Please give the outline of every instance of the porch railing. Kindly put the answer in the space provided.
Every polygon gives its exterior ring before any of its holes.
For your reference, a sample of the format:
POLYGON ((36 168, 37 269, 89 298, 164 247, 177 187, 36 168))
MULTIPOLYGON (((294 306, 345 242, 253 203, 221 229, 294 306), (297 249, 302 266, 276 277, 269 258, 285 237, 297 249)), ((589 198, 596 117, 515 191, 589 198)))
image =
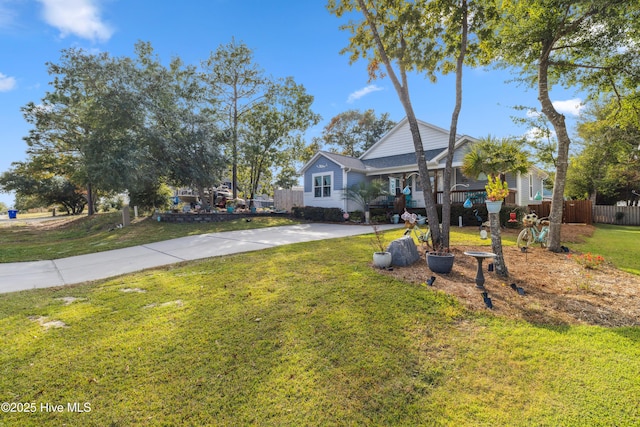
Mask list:
MULTIPOLYGON (((469 198, 473 204, 478 204, 486 202, 486 191, 482 190, 455 190, 451 192, 451 203, 463 203, 469 198)), ((510 189, 508 196, 504 199, 504 204, 515 204, 516 200, 515 196, 516 192, 510 189)), ((443 192, 439 191, 437 194, 437 204, 442 204, 443 192)))
MULTIPOLYGON (((463 204, 469 197, 473 204, 480 204, 485 202, 486 198, 486 192, 483 190, 455 190, 451 192, 451 199, 452 203, 463 204)), ((382 196, 371 202, 370 207, 376 207, 393 208, 395 196, 382 196)), ((515 204, 516 198, 516 191, 510 190, 509 194, 505 199, 505 204, 515 204)), ((436 193, 437 200, 437 204, 442 204, 443 192, 440 191, 436 193)), ((413 197, 408 207, 416 207, 416 201, 413 197)))
MULTIPOLYGON (((469 197, 473 203, 484 203, 486 196, 486 192, 483 190, 452 190, 451 193, 451 203, 464 203, 469 197)), ((437 194, 437 204, 442 204, 444 192, 440 191, 435 194, 437 194)))

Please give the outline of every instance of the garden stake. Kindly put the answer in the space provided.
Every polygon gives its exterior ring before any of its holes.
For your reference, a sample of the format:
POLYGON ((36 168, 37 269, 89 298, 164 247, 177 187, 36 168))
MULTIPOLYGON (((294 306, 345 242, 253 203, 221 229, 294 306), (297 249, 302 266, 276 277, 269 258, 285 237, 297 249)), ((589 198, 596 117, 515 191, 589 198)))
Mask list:
POLYGON ((485 304, 487 307, 487 308, 491 309, 493 308, 493 304, 492 303, 491 298, 488 297, 488 293, 486 292, 482 292, 483 299, 485 304))

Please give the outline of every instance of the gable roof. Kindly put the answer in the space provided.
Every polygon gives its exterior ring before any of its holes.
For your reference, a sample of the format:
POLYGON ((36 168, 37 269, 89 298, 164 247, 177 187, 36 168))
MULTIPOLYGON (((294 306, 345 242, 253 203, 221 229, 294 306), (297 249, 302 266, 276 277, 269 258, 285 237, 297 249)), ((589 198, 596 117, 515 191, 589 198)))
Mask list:
MULTIPOLYGON (((382 169, 406 166, 415 166, 417 163, 415 153, 406 153, 393 156, 361 160, 369 169, 375 168, 376 169, 382 169)), ((435 149, 431 150, 425 151, 425 157, 428 162, 433 160, 443 149, 435 149)))
POLYGON ((366 169, 366 165, 358 158, 353 157, 325 151, 320 151, 323 155, 338 164, 346 168, 358 169, 362 170, 366 169))
MULTIPOLYGON (((479 141, 477 139, 466 135, 463 135, 455 142, 454 147, 454 153, 462 146, 468 143, 475 143, 479 141)), ((448 147, 443 150, 436 156, 432 160, 435 162, 439 162, 447 157, 448 151, 448 147)))
POLYGON ((300 169, 299 173, 303 174, 306 169, 312 164, 320 157, 324 157, 328 159, 337 164, 344 169, 354 169, 364 171, 368 168, 366 166, 360 159, 352 157, 326 151, 319 151, 300 169))
MULTIPOLYGON (((410 132, 408 125, 408 120, 406 116, 392 128, 360 156, 360 159, 365 160, 368 156, 372 154, 389 140, 395 137, 399 132, 406 131, 410 132)), ((431 132, 430 135, 440 135, 443 140, 448 141, 449 131, 445 129, 418 119, 416 119, 421 135, 423 138, 423 146, 427 148, 428 144, 425 140, 425 134, 423 133, 425 129, 431 132)), ((425 151, 429 151, 439 148, 440 152, 448 146, 444 144, 440 147, 431 145, 432 148, 425 151)), ((456 135, 457 139, 461 137, 461 135, 456 135)), ((434 156, 431 156, 427 159, 430 159, 434 156)), ((414 152, 413 148, 410 152, 414 152)))

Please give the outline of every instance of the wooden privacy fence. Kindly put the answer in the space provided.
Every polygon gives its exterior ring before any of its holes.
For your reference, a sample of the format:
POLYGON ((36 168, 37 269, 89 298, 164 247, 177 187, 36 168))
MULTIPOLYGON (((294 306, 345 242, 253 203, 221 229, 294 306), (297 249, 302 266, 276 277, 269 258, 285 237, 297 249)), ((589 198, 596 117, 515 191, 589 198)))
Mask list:
POLYGON ((563 217, 563 223, 582 223, 590 225, 593 223, 593 212, 591 200, 570 200, 564 202, 563 217))
POLYGON ((303 190, 279 189, 274 191, 274 208, 277 210, 285 210, 290 212, 294 206, 304 206, 304 195, 303 190))
MULTIPOLYGON (((568 201, 564 201, 563 212, 563 223, 576 223, 593 224, 593 218, 592 205, 590 200, 570 200, 568 201)), ((535 211, 538 217, 548 217, 551 209, 551 202, 545 201, 538 205, 529 205, 528 208, 533 211, 535 211)))
POLYGON ((598 223, 602 223, 622 225, 640 225, 640 206, 612 206, 596 205, 594 208, 594 221, 598 223))
MULTIPOLYGON (((598 223, 602 223, 624 225, 640 225, 640 206, 608 206, 600 205, 592 206, 591 200, 570 200, 564 202, 563 215, 563 223, 582 223, 587 224, 598 223)), ((545 217, 550 215, 551 202, 546 201, 539 205, 528 205, 529 211, 535 211, 538 217, 545 217)))

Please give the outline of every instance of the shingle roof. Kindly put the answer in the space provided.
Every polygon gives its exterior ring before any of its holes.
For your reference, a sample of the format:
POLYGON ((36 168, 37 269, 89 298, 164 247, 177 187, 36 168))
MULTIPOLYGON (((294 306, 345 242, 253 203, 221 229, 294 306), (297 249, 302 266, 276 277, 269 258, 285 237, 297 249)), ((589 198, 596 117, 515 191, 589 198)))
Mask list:
MULTIPOLYGON (((362 162, 369 168, 383 169, 387 168, 407 166, 416 165, 416 157, 415 153, 407 153, 393 156, 378 158, 363 160, 362 162)), ((429 150, 425 151, 425 156, 428 162, 444 150, 441 148, 439 149, 429 150)))
POLYGON ((321 154, 328 158, 345 167, 348 168, 364 170, 366 167, 364 163, 359 159, 353 157, 325 151, 321 151, 321 154))

